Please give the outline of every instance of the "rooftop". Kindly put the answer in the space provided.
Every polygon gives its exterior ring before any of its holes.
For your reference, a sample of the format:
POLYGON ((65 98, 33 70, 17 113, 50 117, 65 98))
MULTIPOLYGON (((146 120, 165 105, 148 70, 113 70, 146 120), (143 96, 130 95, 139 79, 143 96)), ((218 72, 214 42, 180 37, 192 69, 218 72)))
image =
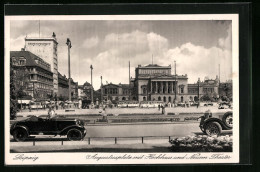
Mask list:
POLYGON ((26 66, 37 66, 42 68, 51 72, 50 68, 50 64, 46 62, 42 59, 29 51, 10 51, 10 55, 11 59, 13 57, 18 58, 22 57, 26 59, 25 67, 26 66), (36 62, 38 59, 38 63, 36 62))

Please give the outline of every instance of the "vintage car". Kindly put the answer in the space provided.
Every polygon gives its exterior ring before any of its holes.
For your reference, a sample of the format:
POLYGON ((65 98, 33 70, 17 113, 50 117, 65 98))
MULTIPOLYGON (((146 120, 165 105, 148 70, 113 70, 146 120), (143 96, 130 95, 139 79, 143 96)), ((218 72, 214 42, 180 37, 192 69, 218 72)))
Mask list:
POLYGON ((84 122, 80 120, 63 117, 56 116, 56 117, 48 119, 49 118, 44 118, 33 116, 32 116, 27 119, 20 121, 16 122, 11 126, 10 130, 10 134, 13 136, 14 140, 19 142, 21 141, 25 141, 29 136, 34 135, 55 135, 67 136, 68 140, 74 141, 75 140, 81 140, 85 137, 86 133, 86 129, 84 127, 84 122))
POLYGON ((208 135, 220 135, 222 132, 222 130, 232 130, 233 126, 233 112, 231 111, 219 112, 213 113, 209 110, 205 112, 203 116, 199 117, 201 118, 200 124, 199 126, 203 133, 204 133, 208 135))
POLYGON ((222 102, 220 103, 219 104, 218 110, 219 109, 227 109, 232 107, 232 104, 229 102, 222 102))
POLYGON ((213 103, 211 102, 208 102, 204 103, 204 106, 213 106, 213 103))
POLYGON ((32 102, 31 104, 30 102, 31 109, 42 109, 43 107, 41 103, 39 102, 32 102))

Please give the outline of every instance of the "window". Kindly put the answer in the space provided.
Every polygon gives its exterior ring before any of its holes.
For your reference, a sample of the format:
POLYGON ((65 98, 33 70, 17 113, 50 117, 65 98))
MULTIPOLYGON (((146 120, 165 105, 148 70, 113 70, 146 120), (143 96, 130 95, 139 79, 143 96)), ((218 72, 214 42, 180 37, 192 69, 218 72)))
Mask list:
POLYGON ((19 61, 19 65, 25 65, 25 61, 26 63, 25 59, 20 59, 19 61))
POLYGON ((181 93, 184 93, 184 89, 185 88, 181 87, 181 93))

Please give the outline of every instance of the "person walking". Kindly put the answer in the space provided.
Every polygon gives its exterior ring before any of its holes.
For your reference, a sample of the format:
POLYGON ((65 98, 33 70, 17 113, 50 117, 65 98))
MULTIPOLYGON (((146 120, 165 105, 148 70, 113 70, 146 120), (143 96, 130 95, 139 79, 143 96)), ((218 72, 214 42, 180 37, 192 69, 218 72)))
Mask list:
POLYGON ((29 103, 29 112, 31 112, 31 100, 29 103))
POLYGON ((48 119, 50 119, 56 116, 55 109, 54 111, 54 106, 50 106, 48 112, 48 119))
POLYGON ((160 110, 161 105, 159 103, 158 108, 159 112, 160 110))
POLYGON ((161 108, 162 110, 162 114, 165 114, 165 106, 163 104, 161 108))
POLYGON ((104 106, 103 110, 102 114, 103 112, 103 121, 109 121, 107 119, 106 106, 104 106))

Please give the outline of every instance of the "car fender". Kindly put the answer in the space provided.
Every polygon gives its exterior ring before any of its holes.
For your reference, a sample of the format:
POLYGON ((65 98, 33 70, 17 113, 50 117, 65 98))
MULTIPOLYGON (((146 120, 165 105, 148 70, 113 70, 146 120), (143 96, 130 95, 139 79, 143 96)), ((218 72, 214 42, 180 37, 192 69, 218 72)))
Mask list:
POLYGON ((79 131, 86 130, 85 127, 81 127, 77 125, 71 125, 73 126, 69 126, 65 128, 62 130, 61 129, 60 135, 67 135, 67 133, 70 129, 75 128, 81 130, 79 131))
POLYGON ((29 131, 28 127, 21 125, 17 125, 12 129, 11 134, 12 135, 13 135, 13 131, 20 128, 24 129, 27 133, 29 136, 29 131))
POLYGON ((221 125, 222 129, 228 129, 220 119, 216 118, 209 118, 205 120, 203 126, 205 126, 210 122, 217 122, 221 125))

